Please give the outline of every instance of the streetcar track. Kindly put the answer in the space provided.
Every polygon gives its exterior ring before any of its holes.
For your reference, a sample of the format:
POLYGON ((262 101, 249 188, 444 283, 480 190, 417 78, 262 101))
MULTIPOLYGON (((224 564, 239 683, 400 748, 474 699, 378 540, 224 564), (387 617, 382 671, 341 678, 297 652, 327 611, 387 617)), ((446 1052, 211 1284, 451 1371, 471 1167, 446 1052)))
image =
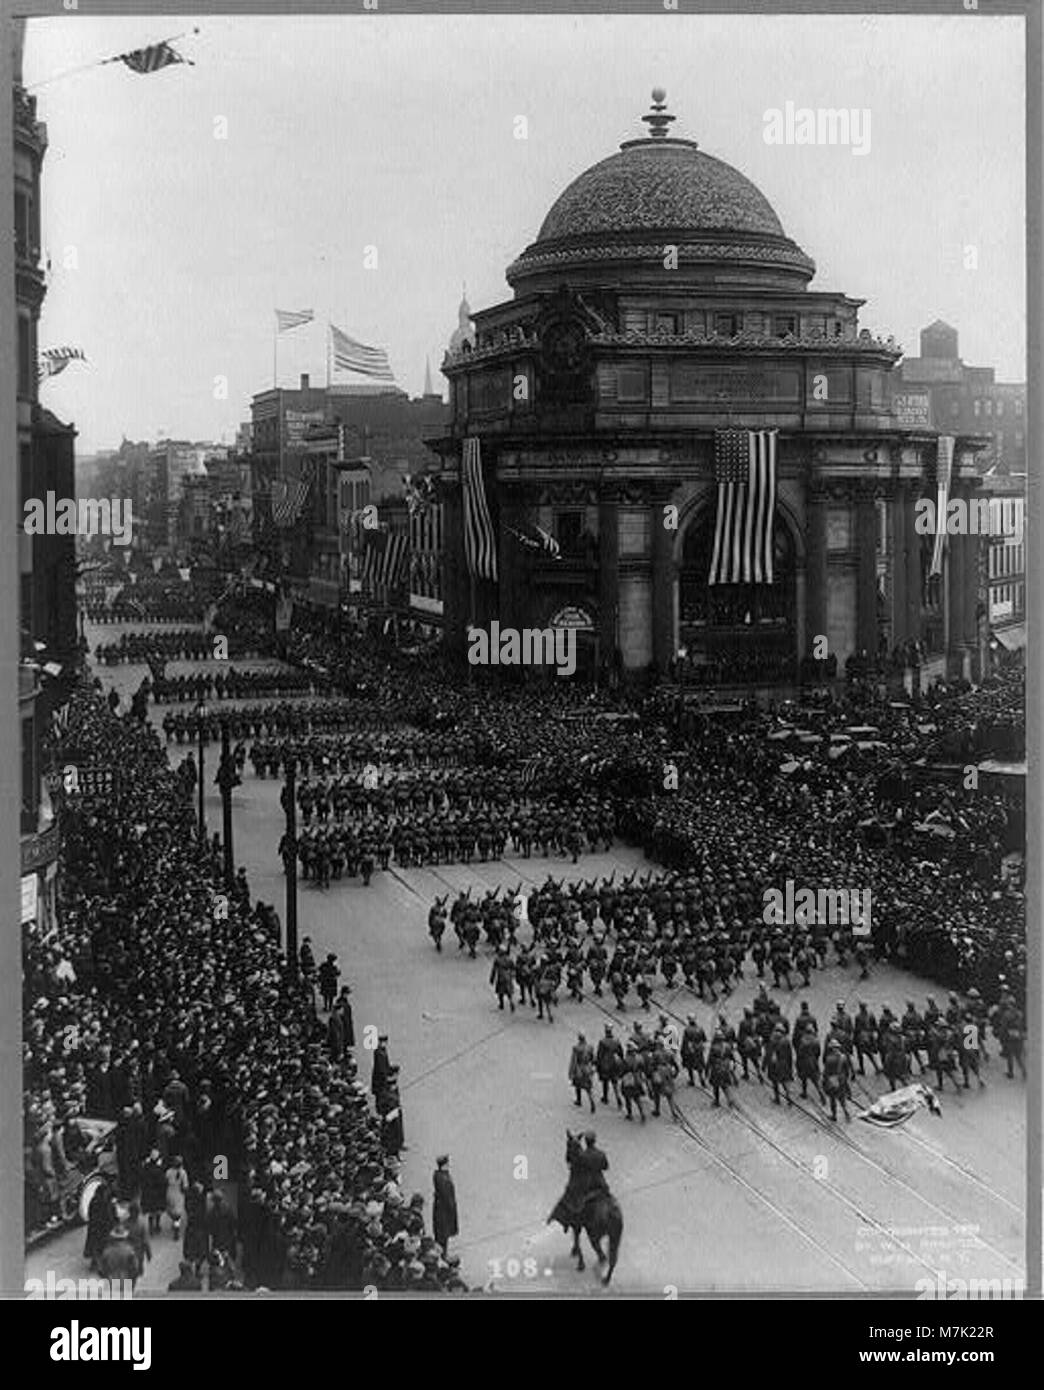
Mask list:
MULTIPOLYGON (((952 1213, 940 1206, 886 1166, 870 1156, 844 1131, 802 1104, 801 1099, 794 1099, 793 1104, 816 1123, 821 1130, 844 1143, 858 1158, 892 1182, 908 1191, 915 1199, 948 1221, 953 1229, 968 1224, 957 1220, 952 1213)), ((730 1114, 744 1122, 750 1130, 804 1174, 806 1169, 780 1143, 763 1131, 758 1123, 743 1109, 738 1106, 728 1108, 730 1114)), ((864 1220, 884 1233, 890 1241, 910 1253, 927 1268, 932 1269, 924 1260, 893 1235, 875 1218, 864 1212, 849 1198, 825 1180, 812 1179, 833 1193, 864 1220)), ((975 1239, 979 1245, 1021 1273, 1023 1267, 981 1236, 976 1234, 975 1239)), ((680 1017, 669 1006, 656 1004, 680 1022, 680 1017)), ((699 1088, 709 1097, 710 1093, 702 1084, 699 1088)))

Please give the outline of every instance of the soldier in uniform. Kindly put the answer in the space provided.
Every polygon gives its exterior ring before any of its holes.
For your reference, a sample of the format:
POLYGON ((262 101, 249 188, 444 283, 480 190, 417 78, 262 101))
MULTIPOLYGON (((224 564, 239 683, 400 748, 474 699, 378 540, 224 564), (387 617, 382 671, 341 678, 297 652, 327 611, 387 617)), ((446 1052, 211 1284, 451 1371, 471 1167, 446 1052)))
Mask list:
POLYGON ((596 1106, 593 1094, 594 1053, 584 1034, 580 1032, 571 1053, 568 1074, 568 1080, 575 1090, 575 1106, 582 1107, 582 1093, 586 1093, 591 1112, 595 1114, 596 1106))
POLYGON ((823 1086, 830 1101, 832 1120, 836 1121, 838 1101, 842 1105, 846 1120, 850 1119, 847 1104, 850 1094, 851 1065, 836 1038, 832 1037, 827 1044, 826 1053, 823 1064, 823 1086))
POLYGON ((599 1041, 596 1053, 595 1063, 597 1074, 602 1086, 602 1104, 608 1104, 608 1093, 611 1086, 619 1109, 621 1105, 618 1081, 623 1059, 623 1049, 619 1039, 615 1036, 612 1024, 605 1024, 603 1037, 599 1041))
POLYGON ((860 1077, 865 1075, 864 1059, 868 1057, 873 1064, 875 1076, 881 1073, 874 1056, 878 1049, 877 1022, 865 1002, 861 1001, 853 1026, 854 1046, 860 1077))
POLYGON ((539 970, 536 985, 536 989, 538 1009, 538 1020, 543 1019, 545 1012, 549 1023, 553 1023, 552 1006, 555 1001, 556 992, 560 982, 560 967, 548 957, 539 970))
POLYGON ((642 1124, 646 1119, 642 1103, 643 1085, 640 1058, 633 1046, 629 1045, 622 1064, 620 1076, 620 1089, 623 1096, 627 1121, 633 1119, 632 1108, 636 1105, 642 1124))
POLYGON ((753 1062, 758 1082, 762 1081, 759 1057, 761 1050, 761 1044, 757 1031, 757 1024, 752 1008, 744 1008, 744 1015, 739 1024, 737 1035, 737 1044, 743 1068, 743 1078, 749 1081, 749 1064, 753 1062))
POLYGON ((714 1106, 720 1106, 720 1093, 724 1091, 730 1107, 734 1107, 731 1090, 735 1083, 735 1078, 733 1064, 734 1058, 732 1045, 720 1028, 715 1034, 711 1043, 709 1059, 709 1076, 712 1089, 714 1106))
POLYGON ((814 1085, 821 1104, 825 1105, 826 1101, 820 1083, 820 1046, 817 1030, 812 1020, 814 1026, 803 1028, 799 1034, 796 1022, 794 1032, 795 1038, 797 1074, 801 1084, 801 1097, 807 1100, 807 1087, 810 1080, 814 1085))
POLYGON ((705 1084, 705 1055, 706 1035, 694 1015, 689 1015, 681 1038, 681 1065, 686 1069, 690 1086, 695 1085, 694 1072, 699 1075, 701 1085, 705 1084))
POLYGON ((780 1104, 779 1092, 781 1087, 786 1097, 788 1106, 793 1104, 789 1089, 789 1083, 793 1079, 794 1059, 793 1047, 781 1023, 777 1023, 774 1027, 773 1034, 770 1040, 767 1061, 768 1076, 773 1086, 773 1100, 776 1105, 780 1104))
POLYGON ((511 1013, 515 1012, 514 991, 514 982, 515 966, 508 952, 504 950, 498 950, 493 962, 490 974, 490 983, 494 986, 498 1001, 498 1009, 503 1012, 505 999, 509 1002, 511 1013))

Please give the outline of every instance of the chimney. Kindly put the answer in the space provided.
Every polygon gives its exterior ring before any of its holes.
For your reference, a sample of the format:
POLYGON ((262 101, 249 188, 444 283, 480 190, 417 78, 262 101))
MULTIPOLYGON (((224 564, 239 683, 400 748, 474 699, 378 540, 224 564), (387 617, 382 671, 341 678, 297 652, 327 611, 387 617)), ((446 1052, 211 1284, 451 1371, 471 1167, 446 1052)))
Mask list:
POLYGON ((302 373, 300 377, 300 389, 303 391, 307 391, 310 386, 310 378, 308 373, 302 373))

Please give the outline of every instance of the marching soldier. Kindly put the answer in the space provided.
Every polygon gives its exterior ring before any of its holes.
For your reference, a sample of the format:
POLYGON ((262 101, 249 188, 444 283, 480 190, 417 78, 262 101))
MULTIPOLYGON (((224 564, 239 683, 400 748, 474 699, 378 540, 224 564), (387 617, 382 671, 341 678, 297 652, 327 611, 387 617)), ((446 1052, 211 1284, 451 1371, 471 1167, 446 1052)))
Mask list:
POLYGON ((514 983, 515 965, 507 951, 499 950, 495 956, 490 975, 490 983, 494 986, 498 1001, 499 1010, 503 1011, 505 998, 509 1002, 511 1013, 515 1012, 514 991, 514 983))
POLYGON ((874 1056, 878 1049, 877 1022, 874 1016, 868 1009, 866 1003, 861 1001, 854 1023, 854 1043, 859 1075, 865 1076, 864 1058, 869 1057, 874 1067, 875 1076, 881 1073, 874 1056))
POLYGON ((749 1081, 749 1064, 753 1062, 758 1082, 762 1081, 759 1057, 761 1050, 761 1044, 757 1031, 757 1024, 752 1009, 746 1007, 737 1032, 737 1044, 743 1067, 743 1078, 749 1081))
POLYGON ((813 1026, 804 1028, 799 1034, 795 1023, 795 1035, 797 1074, 801 1084, 801 1094, 803 1099, 807 1099, 807 1086, 810 1081, 814 1085, 821 1104, 825 1106, 826 1102, 820 1083, 820 1045, 813 1019, 813 1026))
POLYGON ((623 1060, 623 1048, 619 1039, 615 1036, 612 1024, 605 1024, 603 1037, 599 1041, 596 1053, 595 1063, 597 1074, 602 1086, 602 1104, 608 1104, 608 1091, 611 1086, 618 1108, 622 1105, 618 1083, 623 1060))
POLYGON ((701 1085, 705 1084, 705 1047, 707 1039, 704 1030, 699 1025, 695 1016, 690 1015, 687 1019, 681 1042, 681 1065, 686 1069, 690 1086, 695 1085, 694 1070, 699 1076, 701 1085))
POLYGON ((836 1038, 832 1037, 827 1045, 823 1066, 823 1087, 830 1101, 832 1120, 837 1121, 837 1104, 841 1104, 846 1120, 850 1120, 847 1104, 850 1094, 851 1065, 836 1038))
POLYGON ((768 1074, 773 1086, 773 1100, 775 1104, 780 1105, 779 1091, 782 1086, 789 1107, 793 1103, 789 1091, 789 1083, 793 1079, 794 1057, 792 1044, 781 1023, 777 1023, 770 1040, 767 1064, 768 1074))
POLYGON ((575 1106, 582 1107, 581 1093, 586 1092, 591 1112, 595 1113, 596 1107, 593 1092, 594 1054, 583 1033, 579 1033, 571 1054, 568 1073, 568 1079, 575 1092, 575 1106))
POLYGON ((734 1057, 732 1045, 720 1028, 715 1034, 710 1048, 709 1065, 709 1074, 713 1095, 713 1103, 716 1107, 720 1105, 720 1094, 723 1090, 729 1105, 734 1108, 734 1102, 731 1091, 735 1084, 734 1065, 734 1057))
POLYGON ((641 1066, 637 1051, 629 1045, 623 1060, 620 1077, 620 1089, 623 1096, 627 1121, 632 1119, 632 1108, 636 1105, 642 1124, 646 1119, 642 1103, 643 1086, 641 1066))

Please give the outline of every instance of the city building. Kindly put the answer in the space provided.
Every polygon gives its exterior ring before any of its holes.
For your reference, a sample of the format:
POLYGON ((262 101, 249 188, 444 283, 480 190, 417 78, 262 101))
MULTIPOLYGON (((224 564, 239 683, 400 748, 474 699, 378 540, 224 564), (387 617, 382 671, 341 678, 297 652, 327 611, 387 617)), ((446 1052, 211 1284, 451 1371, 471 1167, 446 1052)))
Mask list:
POLYGON ((20 729, 22 922, 53 920, 58 870, 59 833, 48 796, 43 794, 45 779, 55 771, 48 766, 47 737, 52 721, 67 696, 78 658, 76 611, 76 536, 25 533, 23 522, 27 500, 44 501, 50 491, 58 499, 75 497, 75 430, 39 403, 38 324, 47 286, 41 251, 41 174, 48 143, 46 125, 37 119, 37 103, 21 84, 25 19, 10 20, 13 66, 15 300, 17 316, 17 425, 19 515, 12 523, 17 529, 21 647, 18 720, 20 729))
POLYGON ((994 368, 967 366, 959 356, 958 330, 938 319, 920 332, 920 356, 907 356, 898 367, 899 390, 927 398, 928 424, 939 432, 985 436, 990 443, 977 455, 980 472, 995 470, 1002 476, 1027 473, 1026 384, 996 382, 994 368))
MULTIPOLYGON (((671 132, 673 118, 656 92, 645 134, 575 178, 547 213, 536 238, 506 270, 514 298, 474 313, 465 303, 442 369, 450 384, 451 427, 431 445, 441 458, 444 517, 443 593, 445 641, 463 662, 469 626, 572 627, 587 672, 613 668, 627 675, 667 671, 678 653, 748 683, 787 684, 810 659, 910 655, 911 680, 978 670, 986 643, 977 608, 976 538, 947 536, 941 576, 931 574, 934 538, 915 533, 915 503, 937 493, 937 460, 948 453, 937 426, 901 423, 892 406, 900 345, 859 325, 860 300, 840 291, 810 289, 815 262, 789 238, 765 196, 740 172, 671 132), (720 430, 777 431, 771 583, 709 583, 717 514, 720 430), (468 440, 479 455, 496 556, 496 579, 469 572, 463 534, 462 456, 468 440)), ((951 431, 955 435, 949 496, 965 497, 978 486, 977 453, 988 444, 977 429, 951 431)))

